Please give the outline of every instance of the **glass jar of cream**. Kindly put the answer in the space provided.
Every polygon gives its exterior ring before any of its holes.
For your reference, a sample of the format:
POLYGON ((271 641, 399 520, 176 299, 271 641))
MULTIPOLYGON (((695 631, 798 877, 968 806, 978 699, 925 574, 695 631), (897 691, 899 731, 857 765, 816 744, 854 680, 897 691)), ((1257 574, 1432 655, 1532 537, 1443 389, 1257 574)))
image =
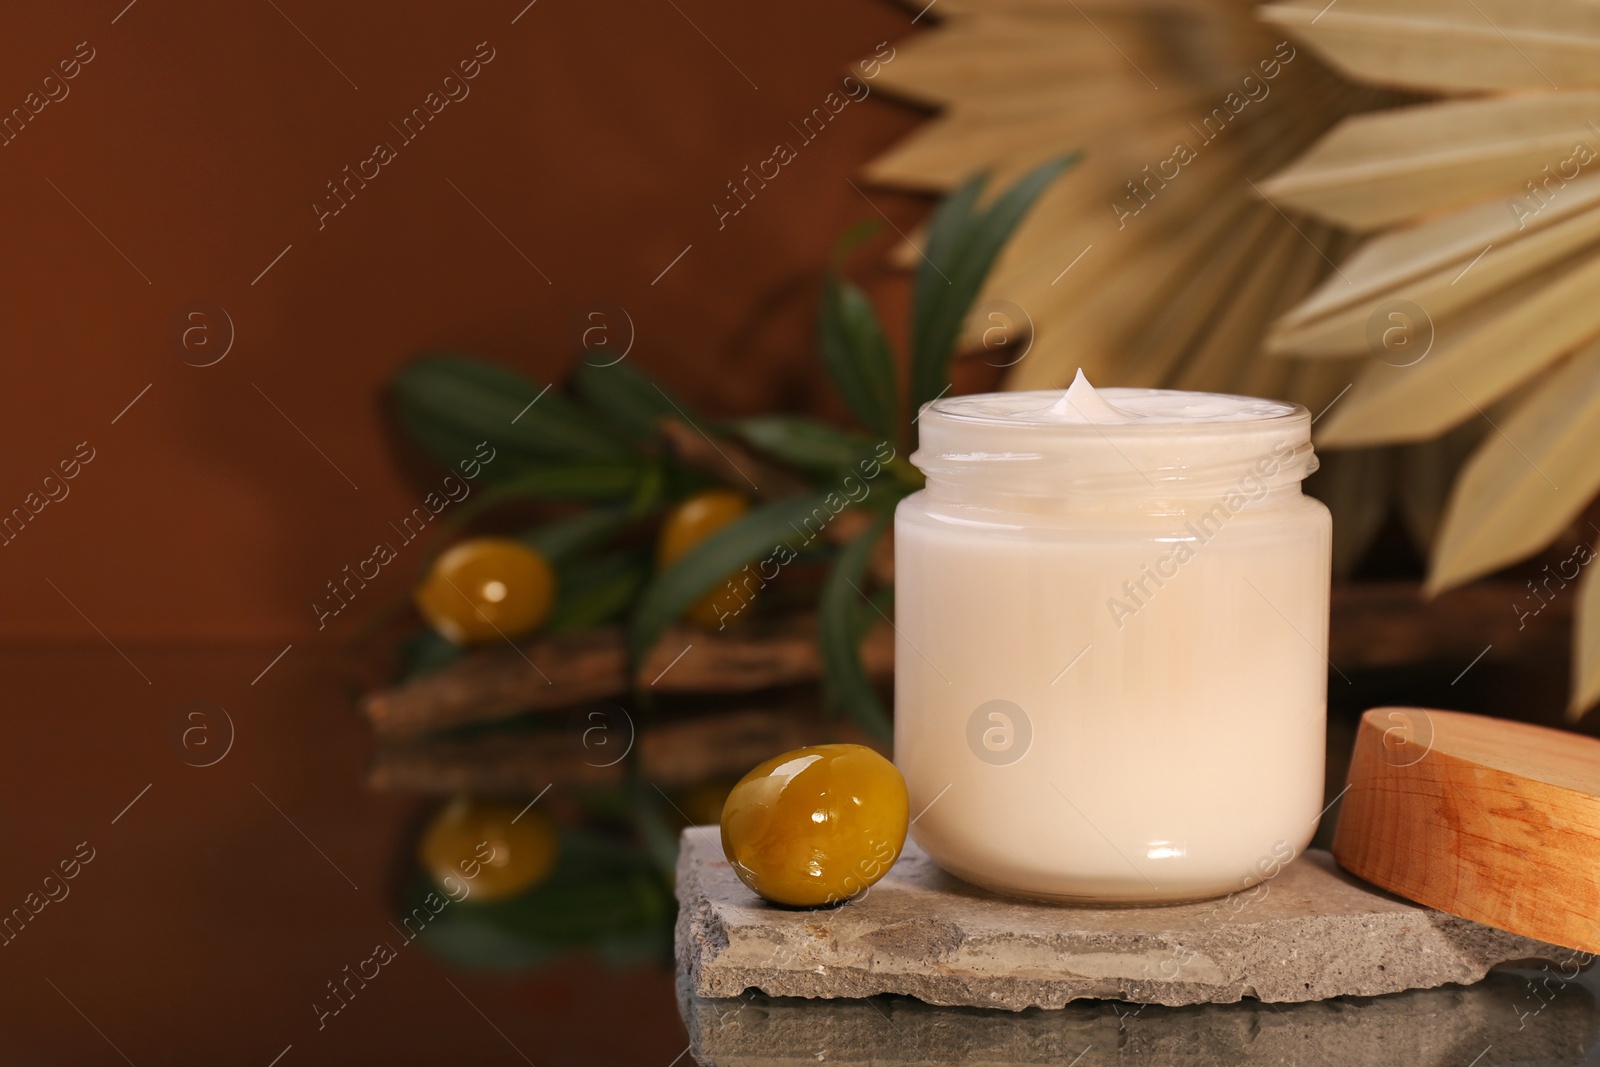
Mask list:
POLYGON ((1301 493, 1300 481, 1315 468, 1308 411, 1299 405, 1243 397, 1146 389, 1093 390, 1081 375, 1068 391, 970 395, 934 401, 920 411, 920 445, 911 459, 926 475, 926 487, 900 503, 895 517, 896 631, 895 761, 908 782, 913 837, 942 868, 967 881, 1004 894, 1068 902, 1171 902, 1223 895, 1271 877, 1312 840, 1323 802, 1331 522, 1325 506, 1301 493))

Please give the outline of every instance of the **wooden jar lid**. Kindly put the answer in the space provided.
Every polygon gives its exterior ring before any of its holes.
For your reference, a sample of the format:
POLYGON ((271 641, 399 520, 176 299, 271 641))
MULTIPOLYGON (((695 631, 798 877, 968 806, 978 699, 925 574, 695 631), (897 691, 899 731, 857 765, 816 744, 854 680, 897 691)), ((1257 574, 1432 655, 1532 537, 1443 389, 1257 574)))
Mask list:
POLYGON ((1455 712, 1409 708, 1379 708, 1367 711, 1361 720, 1332 849, 1338 862, 1355 875, 1413 901, 1507 931, 1587 952, 1600 952, 1600 740, 1544 727, 1455 712))

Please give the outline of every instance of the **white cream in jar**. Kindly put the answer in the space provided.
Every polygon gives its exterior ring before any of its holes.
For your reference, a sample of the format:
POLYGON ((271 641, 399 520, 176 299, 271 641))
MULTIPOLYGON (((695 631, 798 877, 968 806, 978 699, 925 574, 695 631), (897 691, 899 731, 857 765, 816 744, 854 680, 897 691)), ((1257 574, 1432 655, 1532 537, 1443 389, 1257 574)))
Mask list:
POLYGON ((1136 389, 1093 390, 1081 375, 1068 391, 979 394, 940 400, 923 407, 914 462, 927 475, 927 487, 900 503, 896 515, 896 762, 908 781, 915 839, 945 870, 980 886, 1011 895, 1080 902, 1165 902, 1218 896, 1270 877, 1310 842, 1322 808, 1331 524, 1326 507, 1301 493, 1300 480, 1314 468, 1308 411, 1297 405, 1236 396, 1136 389))

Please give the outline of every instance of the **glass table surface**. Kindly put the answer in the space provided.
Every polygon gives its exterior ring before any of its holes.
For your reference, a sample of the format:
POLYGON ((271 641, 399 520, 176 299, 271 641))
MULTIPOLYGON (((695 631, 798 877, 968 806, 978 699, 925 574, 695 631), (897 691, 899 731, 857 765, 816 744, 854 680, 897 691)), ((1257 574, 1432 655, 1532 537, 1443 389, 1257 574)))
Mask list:
POLYGON ((10 755, 0 790, 8 853, 0 874, 1 914, 13 916, 0 943, 0 1061, 9 1064, 408 1064, 718 1064, 1355 1064, 1456 1065, 1600 1063, 1600 977, 1543 970, 1498 972, 1479 985, 1293 1005, 1256 1002, 1178 1009, 1096 1002, 1018 1013, 932 1007, 903 997, 824 1002, 771 999, 754 993, 722 1002, 687 996, 666 961, 617 967, 579 955, 531 969, 464 968, 405 938, 396 924, 420 826, 437 798, 374 793, 363 783, 374 740, 353 704, 359 685, 349 662, 330 650, 279 644, 233 646, 46 645, 0 649, 10 713, 0 719, 0 743, 10 755), (379 943, 393 950, 380 968, 371 962, 379 943), (214 708, 202 723, 189 716, 196 707, 214 708))

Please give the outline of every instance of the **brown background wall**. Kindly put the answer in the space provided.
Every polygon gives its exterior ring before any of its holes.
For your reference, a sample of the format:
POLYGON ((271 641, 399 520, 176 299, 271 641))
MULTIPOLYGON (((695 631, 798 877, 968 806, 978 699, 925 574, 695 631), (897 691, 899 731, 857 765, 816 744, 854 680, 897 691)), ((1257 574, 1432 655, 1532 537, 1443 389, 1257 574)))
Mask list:
MULTIPOLYGON (((811 348, 815 282, 836 236, 874 211, 844 179, 920 118, 877 94, 848 108, 722 231, 711 206, 746 164, 754 165, 878 43, 910 33, 911 12, 873 0, 754 6, 721 0, 433 5, 250 0, 228 5, 116 0, 110 3, 33 5, 9 11, 0 41, 0 114, 21 106, 83 41, 94 56, 1 151, 6 389, 0 390, 0 513, 20 505, 85 440, 95 456, 0 554, 0 637, 151 639, 295 638, 315 633, 310 599, 420 497, 419 483, 402 475, 378 400, 381 382, 411 354, 443 345, 498 358, 546 379, 565 373, 581 315, 601 303, 627 310, 637 335, 630 358, 709 411, 829 405, 811 348), (174 328, 199 301, 224 309, 236 336, 226 358, 205 369, 184 364, 174 328), (390 130, 485 40, 495 56, 410 144, 390 130), (381 139, 400 146, 395 159, 319 230, 314 204, 381 139)), ((905 230, 926 210, 917 200, 874 192, 873 199, 905 230)), ((403 592, 410 570, 394 567, 371 593, 375 602, 403 592)), ((228 328, 214 311, 189 340, 224 344, 228 328)), ((358 625, 359 610, 329 626, 336 636, 358 625)), ((895 296, 896 280, 880 274, 872 287, 895 296)))

